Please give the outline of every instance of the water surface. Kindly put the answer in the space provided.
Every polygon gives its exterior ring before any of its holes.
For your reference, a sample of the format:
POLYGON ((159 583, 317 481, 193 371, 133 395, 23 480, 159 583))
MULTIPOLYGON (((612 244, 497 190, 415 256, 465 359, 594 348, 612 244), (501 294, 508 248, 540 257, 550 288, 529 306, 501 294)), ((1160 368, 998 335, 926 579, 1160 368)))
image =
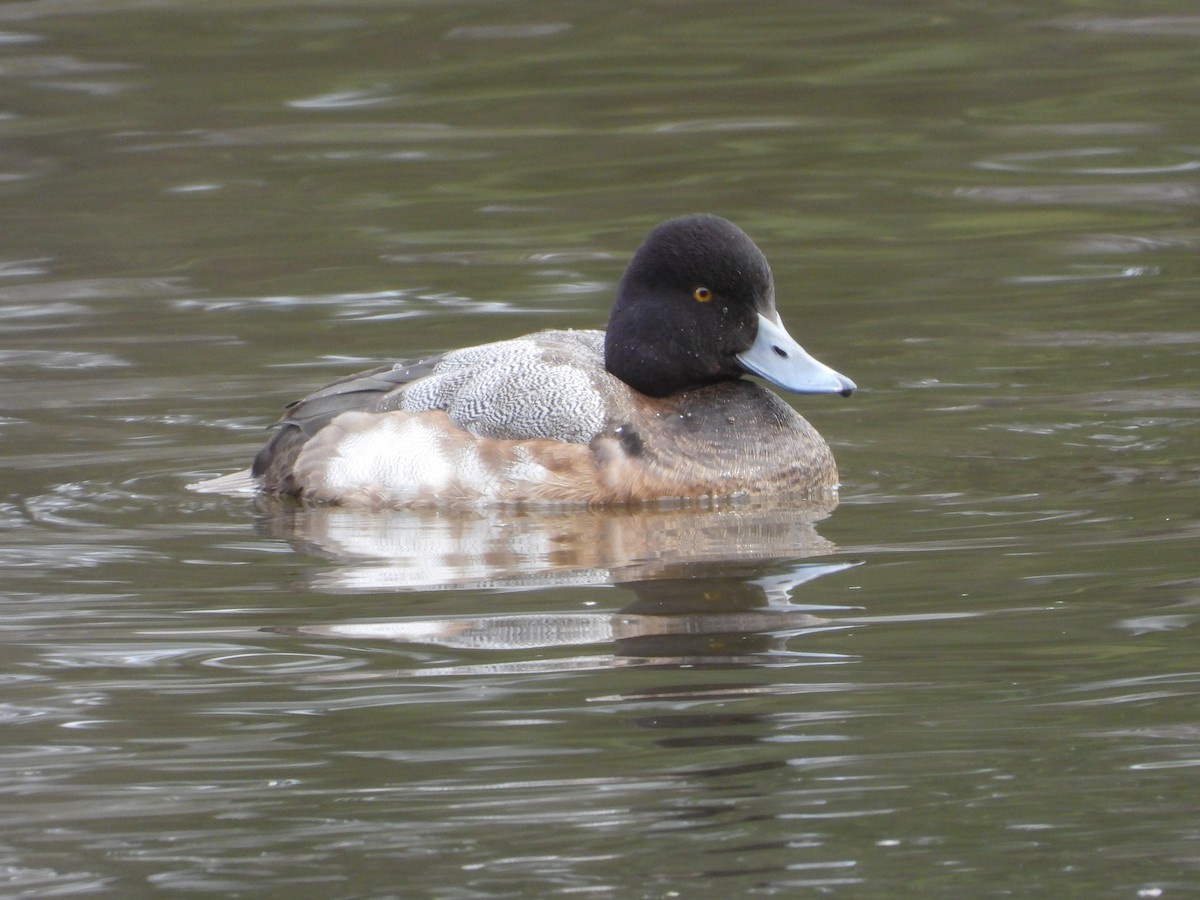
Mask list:
POLYGON ((1189 896, 1200 868, 1196 543, 1200 494, 1197 262, 1200 149, 1194 102, 1200 20, 1188 5, 1057 4, 513 3, 30 3, 0 6, 0 319, 4 661, 0 725, 0 878, 5 896, 72 894, 360 897, 672 896, 1189 896), (734 504, 711 510, 368 514, 190 494, 187 482, 245 466, 282 404, 332 378, 379 362, 552 327, 601 327, 625 260, 653 223, 690 210, 718 212, 746 227, 772 260, 783 318, 808 349, 862 386, 854 398, 790 398, 831 441, 843 474, 835 511, 734 504))

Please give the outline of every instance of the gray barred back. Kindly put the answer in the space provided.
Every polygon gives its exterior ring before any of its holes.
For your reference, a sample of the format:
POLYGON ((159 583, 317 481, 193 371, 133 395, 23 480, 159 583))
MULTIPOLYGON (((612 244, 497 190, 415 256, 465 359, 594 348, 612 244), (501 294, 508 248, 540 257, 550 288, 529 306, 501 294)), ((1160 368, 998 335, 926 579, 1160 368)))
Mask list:
POLYGON ((432 373, 404 387, 400 397, 387 405, 412 413, 443 409, 456 426, 482 437, 519 440, 546 438, 572 443, 587 443, 605 428, 607 402, 612 394, 612 377, 605 371, 603 357, 604 333, 599 331, 556 330, 448 352, 434 365, 432 373))

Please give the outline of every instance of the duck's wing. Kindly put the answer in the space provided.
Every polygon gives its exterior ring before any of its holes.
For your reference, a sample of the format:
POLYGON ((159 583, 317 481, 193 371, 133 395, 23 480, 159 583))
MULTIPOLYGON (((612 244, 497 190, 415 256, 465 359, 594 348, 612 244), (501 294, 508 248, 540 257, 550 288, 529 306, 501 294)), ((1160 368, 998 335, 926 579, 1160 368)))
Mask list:
MULTIPOLYGON (((340 416, 356 413, 388 415, 392 422, 435 412, 470 440, 491 439, 506 441, 548 440, 572 444, 588 444, 607 424, 607 402, 614 380, 603 369, 602 331, 550 331, 451 351, 426 359, 402 362, 343 378, 288 406, 271 439, 256 457, 251 472, 265 492, 291 494, 305 493, 304 476, 294 469, 308 441, 320 435, 340 416)), ((418 448, 396 447, 393 453, 403 455, 423 452, 418 448)), ((358 431, 369 427, 369 419, 358 419, 358 431)))
POLYGON ((442 354, 424 359, 402 361, 343 377, 302 398, 287 404, 281 417, 272 427, 276 429, 273 436, 256 456, 251 469, 252 475, 270 482, 274 480, 272 474, 290 471, 292 463, 305 442, 343 412, 376 410, 387 396, 409 384, 430 374, 442 359, 442 354))
POLYGON ((343 377, 300 399, 291 402, 284 409, 284 414, 273 427, 295 426, 308 436, 312 436, 340 413, 350 411, 367 411, 373 409, 383 396, 431 374, 444 355, 440 354, 426 359, 402 361, 343 377))

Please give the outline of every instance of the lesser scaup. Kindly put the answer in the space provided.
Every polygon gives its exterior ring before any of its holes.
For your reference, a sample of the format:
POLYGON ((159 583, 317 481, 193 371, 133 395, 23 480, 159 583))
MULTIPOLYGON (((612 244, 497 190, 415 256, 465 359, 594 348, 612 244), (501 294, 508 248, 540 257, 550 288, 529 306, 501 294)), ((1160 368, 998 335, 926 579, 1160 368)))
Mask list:
POLYGON ((637 251, 619 285, 607 331, 552 330, 387 366, 343 378, 290 405, 250 470, 197 485, 200 490, 253 489, 318 501, 367 506, 429 506, 542 501, 600 504, 782 492, 793 494, 830 493, 839 479, 832 452, 817 431, 774 393, 741 377, 752 373, 793 392, 852 394, 855 383, 811 357, 788 335, 777 314, 772 275, 763 253, 739 227, 712 214, 676 218, 654 228, 637 251))

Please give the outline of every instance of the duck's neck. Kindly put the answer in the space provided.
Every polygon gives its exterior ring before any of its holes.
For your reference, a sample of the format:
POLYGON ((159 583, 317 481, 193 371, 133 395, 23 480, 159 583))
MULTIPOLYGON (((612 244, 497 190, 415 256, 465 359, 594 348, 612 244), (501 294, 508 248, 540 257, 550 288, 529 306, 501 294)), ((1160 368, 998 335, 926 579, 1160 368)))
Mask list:
POLYGON ((654 397, 667 397, 689 390, 740 378, 744 373, 730 354, 714 353, 705 336, 680 327, 668 327, 662 322, 649 320, 646 311, 649 307, 618 302, 610 317, 605 337, 605 367, 607 371, 638 392, 654 397), (647 335, 656 336, 652 341, 647 335))

